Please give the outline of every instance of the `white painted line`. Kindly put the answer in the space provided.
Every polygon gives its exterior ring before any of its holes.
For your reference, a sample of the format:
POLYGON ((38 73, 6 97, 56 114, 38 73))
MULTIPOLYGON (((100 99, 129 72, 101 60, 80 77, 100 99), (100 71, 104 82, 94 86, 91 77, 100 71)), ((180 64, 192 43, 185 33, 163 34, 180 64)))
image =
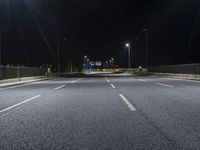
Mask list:
MULTIPOLYGON (((200 83, 200 81, 197 80, 192 80, 192 79, 190 80, 190 79, 186 79, 186 78, 168 78, 168 79, 175 80, 175 81, 189 81, 189 82, 196 82, 196 83, 200 83)), ((167 78, 166 78, 167 79, 167 78)))
POLYGON ((136 109, 127 99, 123 94, 119 94, 119 95, 122 99, 127 105, 130 109, 132 111, 136 111, 136 109))
POLYGON ((54 89, 56 90, 60 89, 66 86, 67 85, 64 85, 60 86, 54 89))
POLYGON ((19 103, 9 107, 2 110, 0 110, 0 113, 2 113, 14 108, 28 102, 38 98, 42 95, 38 95, 36 96, 31 98, 19 103))
POLYGON ((145 82, 147 81, 143 79, 138 79, 138 81, 145 82))
POLYGON ((177 78, 172 80, 177 80, 190 82, 196 83, 200 83, 200 81, 196 80, 184 79, 179 79, 177 78))
POLYGON ((71 83, 76 83, 78 81, 71 81, 71 83))
POLYGON ((116 88, 112 83, 111 85, 114 90, 116 88))
POLYGON ((83 79, 81 78, 78 79, 79 81, 83 79))
POLYGON ((173 88, 174 86, 161 83, 155 83, 158 85, 164 86, 168 87, 173 88))
POLYGON ((185 80, 183 81, 187 81, 195 83, 200 83, 200 81, 194 80, 185 80))
POLYGON ((108 83, 110 83, 110 80, 107 80, 108 83))

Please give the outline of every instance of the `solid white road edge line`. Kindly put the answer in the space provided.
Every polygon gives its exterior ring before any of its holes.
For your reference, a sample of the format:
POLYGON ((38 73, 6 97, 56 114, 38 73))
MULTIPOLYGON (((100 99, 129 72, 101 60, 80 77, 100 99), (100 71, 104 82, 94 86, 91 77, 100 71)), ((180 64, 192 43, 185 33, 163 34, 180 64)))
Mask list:
POLYGON ((78 81, 71 81, 71 83, 76 83, 78 81))
POLYGON ((164 86, 168 87, 173 88, 174 86, 161 83, 155 83, 158 85, 164 86))
POLYGON ((130 109, 132 111, 136 111, 136 109, 127 99, 123 94, 119 94, 119 95, 126 104, 130 109))
POLYGON ((60 86, 54 89, 56 90, 60 89, 66 86, 67 85, 64 85, 60 86))
POLYGON ((111 85, 114 90, 116 88, 112 83, 111 85))
MULTIPOLYGON (((38 84, 42 83, 47 82, 50 80, 54 80, 55 79, 51 79, 43 81, 39 81, 33 82, 35 81, 28 83, 23 83, 22 85, 17 85, 11 84, 9 85, 14 85, 10 87, 6 87, 4 88, 5 87, 1 86, 2 84, 0 86, 1 88, 2 87, 2 89, 0 89, 0 91, 6 90, 9 89, 13 89, 22 87, 32 85, 38 84)), ((18 83, 20 84, 20 82, 18 83)))
POLYGON ((38 98, 42 95, 38 95, 36 96, 31 98, 19 103, 9 107, 2 110, 0 110, 0 113, 2 113, 9 110, 21 105, 28 102, 38 98))

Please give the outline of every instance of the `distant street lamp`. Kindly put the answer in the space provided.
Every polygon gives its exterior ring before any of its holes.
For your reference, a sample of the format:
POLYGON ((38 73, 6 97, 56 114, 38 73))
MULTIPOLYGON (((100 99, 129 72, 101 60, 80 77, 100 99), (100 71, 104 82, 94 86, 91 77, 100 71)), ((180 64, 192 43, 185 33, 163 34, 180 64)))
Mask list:
POLYGON ((108 69, 108 61, 106 61, 105 68, 108 69))
POLYGON ((86 62, 87 56, 84 56, 84 61, 83 68, 86 69, 86 62))
POLYGON ((57 72, 60 73, 60 31, 57 31, 57 72))
POLYGON ((111 70, 112 66, 112 60, 109 60, 109 67, 111 70))
POLYGON ((114 58, 111 58, 111 65, 114 70, 114 58))
POLYGON ((147 69, 148 67, 148 46, 149 42, 148 44, 149 40, 149 34, 148 29, 142 29, 142 31, 146 33, 146 58, 145 65, 147 69))
POLYGON ((130 43, 127 43, 126 46, 128 49, 128 68, 131 68, 130 55, 130 51, 131 47, 130 43))

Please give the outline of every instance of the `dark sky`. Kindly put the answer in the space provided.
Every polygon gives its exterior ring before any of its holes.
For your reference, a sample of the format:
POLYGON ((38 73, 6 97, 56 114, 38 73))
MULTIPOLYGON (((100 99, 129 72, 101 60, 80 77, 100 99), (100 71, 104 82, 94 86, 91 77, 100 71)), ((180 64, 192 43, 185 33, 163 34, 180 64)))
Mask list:
POLYGON ((96 60, 103 61, 107 60, 111 57, 115 58, 117 63, 121 66, 127 66, 127 51, 124 46, 127 41, 130 41, 132 45, 131 61, 134 66, 145 65, 145 34, 141 30, 145 28, 149 29, 149 49, 148 62, 150 66, 159 65, 170 64, 193 63, 200 62, 200 57, 199 53, 200 45, 200 2, 197 0, 0 0, 0 19, 2 35, 2 58, 3 64, 14 64, 37 65, 48 63, 55 63, 57 30, 61 32, 60 36, 61 46, 61 56, 62 64, 65 65, 68 61, 72 61, 77 65, 82 63, 83 59, 83 55, 89 56, 91 60, 96 60), (65 36, 68 40, 63 40, 65 36))

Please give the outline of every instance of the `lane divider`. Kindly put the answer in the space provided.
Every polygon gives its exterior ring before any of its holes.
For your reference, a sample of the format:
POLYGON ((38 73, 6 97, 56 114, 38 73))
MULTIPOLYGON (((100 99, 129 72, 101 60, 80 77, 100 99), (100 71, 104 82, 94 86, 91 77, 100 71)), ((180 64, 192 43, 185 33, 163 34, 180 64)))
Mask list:
POLYGON ((157 83, 155 84, 163 86, 173 88, 174 86, 166 84, 161 83, 157 83))
POLYGON ((78 81, 71 81, 71 83, 76 83, 78 81))
POLYGON ((12 106, 6 108, 2 110, 0 110, 0 113, 2 113, 14 108, 21 105, 31 101, 40 97, 42 95, 38 95, 36 96, 31 98, 19 103, 12 106))
POLYGON ((108 83, 110 83, 110 80, 107 80, 108 83))
POLYGON ((112 83, 111 85, 114 90, 116 88, 112 83))
POLYGON ((143 79, 138 79, 138 81, 145 82, 147 81, 143 79))
MULTIPOLYGON (((57 90, 58 90, 66 86, 66 84, 63 85, 56 88, 54 89, 57 90)), ((75 80, 73 81, 69 82, 71 83, 76 83, 78 81, 75 80)), ((78 79, 81 80, 81 79, 82 78, 78 79)))
POLYGON ((60 86, 54 89, 57 90, 58 90, 66 86, 67 85, 64 85, 60 86))
POLYGON ((132 111, 136 111, 136 109, 129 101, 123 94, 119 94, 119 95, 121 98, 126 104, 130 109, 132 111))

